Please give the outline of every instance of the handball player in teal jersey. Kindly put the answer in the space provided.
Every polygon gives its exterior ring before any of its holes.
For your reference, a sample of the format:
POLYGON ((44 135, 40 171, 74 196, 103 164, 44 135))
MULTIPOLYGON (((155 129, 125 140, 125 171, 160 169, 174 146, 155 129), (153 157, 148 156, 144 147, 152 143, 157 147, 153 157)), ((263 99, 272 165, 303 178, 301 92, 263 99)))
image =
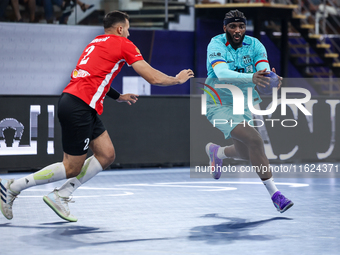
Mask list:
MULTIPOLYGON (((263 141, 258 131, 247 123, 252 119, 252 115, 247 105, 248 100, 247 89, 252 87, 252 101, 254 106, 262 101, 256 90, 254 89, 256 85, 264 87, 269 85, 269 78, 265 76, 270 68, 267 58, 266 49, 258 39, 245 35, 246 29, 246 18, 243 13, 237 10, 232 10, 226 14, 223 23, 224 34, 218 35, 212 38, 207 50, 207 62, 208 78, 206 83, 214 88, 216 83, 225 80, 231 82, 243 92, 245 103, 243 115, 233 115, 233 97, 231 91, 225 88, 215 88, 222 101, 222 105, 215 105, 211 97, 207 97, 207 118, 213 124, 215 119, 226 119, 233 124, 215 124, 215 126, 223 132, 226 140, 230 138, 233 140, 233 145, 224 147, 211 143, 206 144, 206 149, 210 162, 210 166, 214 167, 213 176, 216 179, 220 179, 223 159, 230 158, 250 160, 251 164, 259 169, 257 173, 267 189, 277 210, 282 213, 293 206, 293 202, 285 197, 277 188, 273 180, 273 176, 269 168, 269 161, 265 154, 263 141)), ((271 71, 275 72, 274 67, 271 71)))

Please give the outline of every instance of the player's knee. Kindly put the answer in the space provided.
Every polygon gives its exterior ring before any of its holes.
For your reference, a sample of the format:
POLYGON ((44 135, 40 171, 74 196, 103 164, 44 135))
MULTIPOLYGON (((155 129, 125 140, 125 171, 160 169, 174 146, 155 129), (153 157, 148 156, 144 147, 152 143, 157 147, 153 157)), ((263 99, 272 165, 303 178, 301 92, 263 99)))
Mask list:
POLYGON ((263 145, 263 141, 261 137, 259 136, 252 136, 248 141, 248 148, 251 150, 259 150, 263 145))
POLYGON ((106 151, 105 155, 105 159, 108 166, 109 165, 113 163, 116 157, 114 148, 111 149, 106 151))
POLYGON ((79 168, 75 168, 69 167, 70 168, 66 168, 66 176, 67 178, 71 178, 75 177, 79 175, 81 171, 81 168, 77 167, 79 168))
POLYGON ((247 152, 243 152, 239 154, 240 159, 245 160, 249 160, 249 153, 247 152))
POLYGON ((108 160, 110 163, 111 165, 115 160, 116 156, 114 152, 112 153, 111 153, 108 159, 108 160))

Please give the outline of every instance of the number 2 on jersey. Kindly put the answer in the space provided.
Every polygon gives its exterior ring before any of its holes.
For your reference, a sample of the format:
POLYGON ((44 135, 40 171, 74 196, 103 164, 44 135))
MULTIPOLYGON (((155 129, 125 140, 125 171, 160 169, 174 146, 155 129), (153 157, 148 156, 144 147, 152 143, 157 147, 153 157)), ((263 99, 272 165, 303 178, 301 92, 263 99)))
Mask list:
POLYGON ((89 57, 88 57, 94 49, 96 47, 92 45, 93 46, 91 46, 84 51, 88 53, 84 56, 79 65, 82 65, 87 63, 89 59, 89 57))

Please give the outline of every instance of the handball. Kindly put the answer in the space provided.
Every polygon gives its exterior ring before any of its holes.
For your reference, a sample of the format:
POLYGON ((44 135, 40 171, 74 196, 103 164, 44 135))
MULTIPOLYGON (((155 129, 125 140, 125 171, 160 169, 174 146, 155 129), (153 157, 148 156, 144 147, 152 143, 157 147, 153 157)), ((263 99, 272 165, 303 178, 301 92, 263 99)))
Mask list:
POLYGON ((272 88, 277 87, 278 87, 279 83, 280 83, 279 78, 274 72, 270 71, 269 70, 269 74, 263 75, 266 77, 270 77, 270 81, 268 86, 264 87, 257 85, 257 89, 260 93, 268 95, 272 94, 272 88))

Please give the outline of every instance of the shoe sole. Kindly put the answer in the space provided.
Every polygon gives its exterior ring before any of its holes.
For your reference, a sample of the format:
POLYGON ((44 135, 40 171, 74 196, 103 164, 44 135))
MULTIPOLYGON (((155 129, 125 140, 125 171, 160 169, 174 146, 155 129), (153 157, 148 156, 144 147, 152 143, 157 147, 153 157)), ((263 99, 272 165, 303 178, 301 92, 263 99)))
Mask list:
POLYGON ((53 206, 53 202, 46 196, 45 197, 44 195, 43 200, 57 215, 61 218, 67 221, 72 222, 77 222, 78 219, 69 217, 66 217, 63 215, 53 206))
POLYGON ((279 210, 281 214, 282 213, 286 211, 294 205, 294 203, 292 202, 290 203, 286 206, 286 207, 281 210, 279 210))
MULTIPOLYGON (((212 164, 211 159, 210 161, 209 149, 210 145, 213 145, 213 143, 208 143, 205 148, 206 152, 207 156, 208 154, 209 162, 209 166, 213 165, 212 164)), ((221 177, 221 173, 216 174, 219 176, 216 176, 213 172, 212 174, 213 178, 217 180, 221 177)))

